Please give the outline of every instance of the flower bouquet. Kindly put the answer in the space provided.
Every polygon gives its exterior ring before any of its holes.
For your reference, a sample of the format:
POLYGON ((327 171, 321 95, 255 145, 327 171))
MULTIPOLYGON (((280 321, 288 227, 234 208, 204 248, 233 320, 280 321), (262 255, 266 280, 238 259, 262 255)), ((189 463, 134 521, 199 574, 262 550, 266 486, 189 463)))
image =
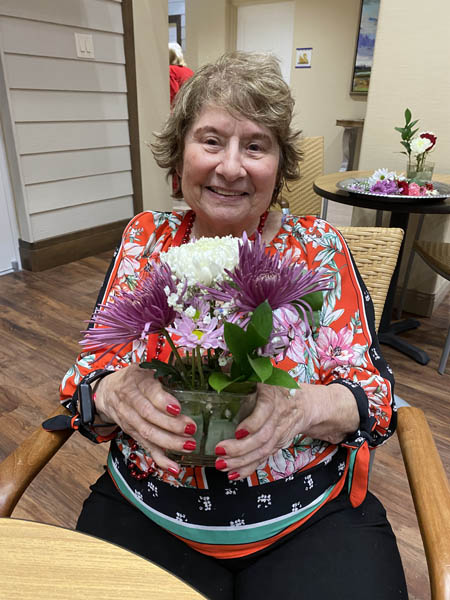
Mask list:
POLYGON ((91 319, 93 326, 87 330, 81 343, 85 350, 104 350, 104 354, 113 351, 115 357, 131 343, 133 348, 146 343, 150 334, 157 334, 161 342, 165 339, 171 351, 166 362, 157 357, 140 362, 140 367, 149 369, 180 402, 184 413, 189 414, 196 423, 196 451, 182 457, 184 464, 214 464, 214 449, 218 441, 234 436, 236 426, 253 408, 257 381, 293 389, 299 387, 294 378, 275 364, 284 359, 295 336, 316 323, 323 296, 322 292, 330 287, 330 276, 322 270, 308 271, 306 264, 293 261, 290 255, 282 258, 278 252, 270 257, 259 235, 255 241, 249 241, 244 233, 243 238, 203 238, 170 249, 149 263, 143 279, 133 292, 124 292, 98 308, 91 319))
POLYGON ((431 180, 433 167, 426 168, 427 164, 426 161, 430 152, 434 149, 438 137, 433 132, 422 132, 417 134, 419 128, 413 129, 419 120, 412 121, 412 116, 411 111, 407 108, 404 113, 405 119, 405 126, 393 128, 401 134, 401 145, 406 149, 401 153, 409 157, 408 158, 406 177, 411 180, 417 183, 422 183, 431 180))

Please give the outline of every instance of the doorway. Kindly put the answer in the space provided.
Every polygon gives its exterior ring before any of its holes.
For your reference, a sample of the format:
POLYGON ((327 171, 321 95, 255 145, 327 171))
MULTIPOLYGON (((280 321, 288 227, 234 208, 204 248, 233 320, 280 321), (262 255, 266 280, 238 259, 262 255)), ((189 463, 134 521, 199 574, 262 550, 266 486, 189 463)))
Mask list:
POLYGON ((293 48, 294 12, 294 1, 286 1, 238 6, 237 15, 237 50, 260 52, 271 52, 277 56, 280 61, 281 70, 286 83, 290 84, 290 78, 293 48))

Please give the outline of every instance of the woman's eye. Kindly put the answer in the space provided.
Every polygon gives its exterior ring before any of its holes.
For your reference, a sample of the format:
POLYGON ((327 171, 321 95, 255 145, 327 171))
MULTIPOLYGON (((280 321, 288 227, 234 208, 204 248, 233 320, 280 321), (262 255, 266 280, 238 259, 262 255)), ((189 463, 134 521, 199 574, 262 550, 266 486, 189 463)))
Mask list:
POLYGON ((218 144, 218 141, 216 139, 212 138, 208 138, 205 140, 205 144, 214 146, 218 144))
POLYGON ((252 152, 258 152, 262 150, 262 148, 260 144, 258 143, 250 143, 248 146, 248 150, 252 152))

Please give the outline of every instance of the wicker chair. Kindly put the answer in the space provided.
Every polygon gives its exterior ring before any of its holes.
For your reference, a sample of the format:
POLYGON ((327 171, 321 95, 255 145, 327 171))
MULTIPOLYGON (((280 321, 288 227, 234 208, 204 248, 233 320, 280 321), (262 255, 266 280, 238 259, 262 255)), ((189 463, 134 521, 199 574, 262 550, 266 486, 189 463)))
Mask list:
MULTIPOLYGON (((450 596, 450 495, 448 481, 425 416, 420 409, 408 406, 399 408, 397 432, 408 477, 427 558, 433 600, 448 600, 450 596)), ((349 245, 357 265, 375 302, 376 321, 379 322, 390 279, 396 263, 403 232, 397 229, 389 229, 346 227, 341 230, 349 245)), ((34 478, 71 435, 70 431, 47 433, 40 427, 0 464, 0 517, 10 516, 21 496, 34 478)), ((59 408, 54 414, 61 414, 65 409, 59 408)))
POLYGON ((292 213, 298 215, 321 215, 322 207, 322 199, 314 193, 312 185, 314 180, 319 176, 323 174, 324 156, 324 137, 305 137, 301 144, 301 148, 304 154, 304 158, 300 163, 300 179, 294 182, 290 182, 282 188, 281 193, 280 204, 287 202, 292 213))

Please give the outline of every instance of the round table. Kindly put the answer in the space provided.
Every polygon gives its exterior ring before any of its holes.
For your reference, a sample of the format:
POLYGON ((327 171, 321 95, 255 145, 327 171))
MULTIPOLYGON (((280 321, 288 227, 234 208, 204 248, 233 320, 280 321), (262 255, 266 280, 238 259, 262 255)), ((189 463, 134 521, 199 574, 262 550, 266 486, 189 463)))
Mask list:
MULTIPOLYGON (((377 194, 371 195, 356 194, 338 189, 336 186, 339 181, 349 178, 362 178, 370 176, 374 171, 344 171, 321 176, 314 181, 313 188, 316 194, 327 199, 343 204, 380 211, 391 211, 390 227, 401 227, 405 233, 396 267, 390 285, 379 327, 379 338, 380 342, 391 346, 422 364, 428 364, 429 356, 422 350, 406 342, 398 334, 412 328, 418 327, 421 323, 415 319, 408 319, 392 323, 392 317, 396 289, 409 219, 410 213, 421 214, 450 214, 450 198, 443 200, 404 198, 400 201, 377 194)), ((432 179, 450 185, 450 175, 435 174, 432 179)))
POLYGON ((35 522, 9 518, 0 518, 0 599, 8 600, 84 600, 89 597, 98 600, 109 600, 113 598, 131 598, 141 600, 155 598, 163 600, 200 600, 205 597, 170 573, 151 562, 118 546, 97 538, 71 530, 35 522))

